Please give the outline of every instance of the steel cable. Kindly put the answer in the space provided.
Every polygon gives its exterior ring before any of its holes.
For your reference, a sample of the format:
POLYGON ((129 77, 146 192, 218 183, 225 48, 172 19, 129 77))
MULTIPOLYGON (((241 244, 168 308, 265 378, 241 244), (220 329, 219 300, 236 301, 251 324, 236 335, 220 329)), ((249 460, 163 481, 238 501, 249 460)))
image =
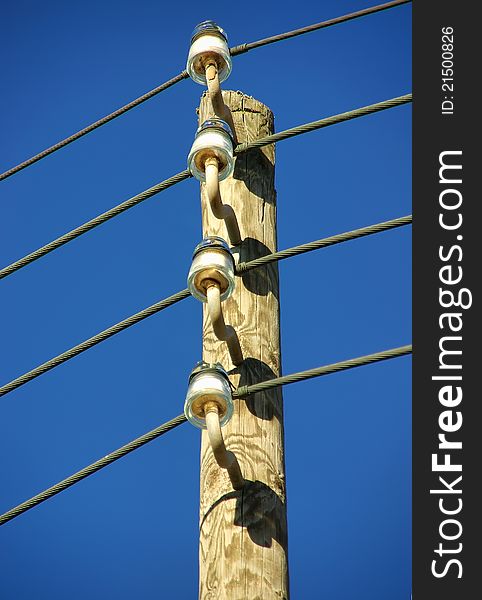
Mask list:
POLYGON ((412 93, 356 109, 308 123, 265 137, 255 141, 238 145, 235 150, 235 154, 256 148, 258 148, 306 133, 311 132, 329 126, 378 112, 412 102, 412 93))
POLYGON ((248 52, 250 50, 281 41, 334 25, 352 20, 361 17, 383 11, 401 5, 411 2, 413 0, 394 0, 394 1, 371 7, 354 12, 308 26, 259 40, 254 42, 242 44, 229 49, 232 56, 248 52))
MULTIPOLYGON (((42 159, 123 114, 181 81, 189 77, 184 69, 183 71, 171 79, 83 129, 48 148, 5 172, 0 175, 0 181, 7 178, 42 159)), ((334 25, 388 9, 410 2, 412 0, 397 0, 375 6, 288 32, 280 34, 249 43, 242 44, 229 49, 232 56, 245 53, 252 49, 260 47, 334 25)))
POLYGON ((284 376, 276 378, 263 382, 257 384, 241 386, 233 393, 233 398, 243 398, 255 393, 298 382, 321 376, 362 366, 409 354, 412 352, 412 345, 407 345, 401 347, 372 354, 340 362, 284 376))
POLYGON ((315 241, 290 248, 270 254, 248 262, 239 263, 236 267, 236 274, 241 275, 248 271, 265 265, 329 246, 363 237, 410 224, 412 221, 412 214, 406 216, 383 222, 315 241))
POLYGON ((67 361, 90 348, 148 317, 159 312, 172 305, 190 296, 190 292, 185 289, 159 302, 152 305, 103 331, 85 341, 42 364, 30 371, 6 384, 0 388, 0 397, 25 384, 35 378, 67 361))
POLYGON ((59 493, 85 478, 91 475, 135 450, 161 436, 187 421, 185 415, 181 415, 169 421, 132 441, 58 483, 8 511, 0 516, 0 526, 2 525, 59 493))
POLYGON ((180 81, 189 77, 186 71, 183 71, 166 82, 129 103, 120 108, 81 130, 48 148, 1 174, 0 175, 0 181, 9 177, 71 143, 128 111, 172 86, 180 81))
MULTIPOLYGON (((189 171, 185 170, 148 189, 93 219, 26 256, 0 270, 0 280, 74 239, 158 193, 192 176, 189 171)), ((236 154, 253 149, 258 148, 280 141, 332 125, 395 107, 412 101, 411 93, 403 96, 353 110, 299 126, 244 144, 238 145, 235 151, 236 154)))
MULTIPOLYGON (((8 511, 0 516, 0 526, 64 490, 138 448, 180 425, 188 420, 183 414, 145 434, 53 486, 8 511)), ((239 387, 233 394, 233 398, 243 398, 254 393, 267 390, 312 378, 321 376, 402 356, 408 354, 412 351, 412 345, 402 347, 352 359, 345 361, 281 377, 252 385, 239 387)))
POLYGON ((4 278, 69 242, 93 229, 103 223, 131 208, 158 193, 182 181, 191 177, 190 171, 185 170, 157 184, 96 217, 73 230, 63 235, 6 267, 0 270, 0 279, 4 278))

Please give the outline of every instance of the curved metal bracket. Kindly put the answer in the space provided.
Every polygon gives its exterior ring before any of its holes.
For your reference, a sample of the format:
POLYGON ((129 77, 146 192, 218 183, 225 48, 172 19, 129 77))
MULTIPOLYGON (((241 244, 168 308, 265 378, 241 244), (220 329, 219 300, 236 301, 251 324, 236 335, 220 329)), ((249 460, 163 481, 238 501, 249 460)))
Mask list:
POLYGON ((210 443, 214 456, 219 466, 227 470, 229 476, 234 489, 237 490, 241 489, 245 483, 236 455, 232 452, 227 450, 224 441, 220 425, 218 405, 214 402, 207 402, 204 408, 206 425, 210 443))
POLYGON ((205 186, 212 212, 216 218, 224 220, 226 225, 227 231, 232 245, 237 245, 241 243, 241 237, 239 227, 235 213, 231 206, 223 204, 220 193, 219 184, 219 164, 217 158, 213 157, 208 157, 205 162, 205 186))
POLYGON ((232 114, 228 106, 224 102, 220 85, 217 66, 214 62, 210 62, 206 67, 205 71, 208 90, 213 110, 215 115, 227 122, 231 129, 234 137, 233 141, 235 148, 238 143, 232 114))
POLYGON ((218 339, 226 342, 228 347, 232 363, 236 366, 240 365, 244 360, 238 337, 233 327, 225 324, 224 318, 221 305, 219 284, 212 279, 206 284, 207 305, 213 328, 215 334, 218 339))

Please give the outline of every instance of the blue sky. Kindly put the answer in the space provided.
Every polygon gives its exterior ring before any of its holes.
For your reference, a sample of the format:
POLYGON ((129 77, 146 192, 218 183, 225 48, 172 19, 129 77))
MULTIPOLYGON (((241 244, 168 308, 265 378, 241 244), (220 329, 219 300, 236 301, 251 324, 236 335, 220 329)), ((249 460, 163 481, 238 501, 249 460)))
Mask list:
MULTIPOLYGON (((410 597, 411 478, 410 356, 291 386, 284 389, 291 597, 295 598, 398 600, 410 597)), ((210 17, 223 25, 232 46, 370 6, 370 2, 346 0, 298 3, 215 4, 140 1, 68 2, 5 1, 0 36, 4 65, 2 70, 0 171, 7 169, 161 83, 184 68, 191 31, 198 22, 210 17)), ((10 599, 195 598, 197 593, 199 431, 186 424, 0 528, 0 598, 10 599)), ((0 513, 181 412, 189 373, 201 353, 201 304, 190 298, 118 335, 1 399, 0 446, 0 513)), ((116 322, 185 287, 192 250, 202 236, 198 183, 190 179, 151 199, 0 282, 1 384, 6 382, 116 322)), ((1 267, 184 168, 196 126, 195 109, 204 88, 187 80, 100 129, 0 184, 1 267)), ((407 227, 291 259, 279 265, 283 370, 287 373, 411 343, 411 230, 407 227)), ((408 105, 282 142, 277 146, 278 241, 282 248, 411 213, 411 109, 408 105)), ((238 56, 224 89, 239 89, 265 102, 274 112, 277 131, 411 91, 411 5, 407 5, 238 56)))

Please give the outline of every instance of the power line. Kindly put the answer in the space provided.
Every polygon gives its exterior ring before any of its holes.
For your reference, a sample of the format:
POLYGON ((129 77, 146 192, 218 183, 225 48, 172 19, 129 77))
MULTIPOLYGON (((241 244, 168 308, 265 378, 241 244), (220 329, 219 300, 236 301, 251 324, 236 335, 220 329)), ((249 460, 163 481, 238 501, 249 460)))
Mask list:
POLYGON ((308 252, 359 238, 410 224, 412 221, 412 214, 388 221, 379 223, 351 231, 339 234, 333 236, 297 246, 273 253, 248 262, 239 263, 236 267, 236 274, 241 275, 248 271, 265 265, 308 252))
MULTIPOLYGON (((5 395, 35 378, 67 361, 101 342, 146 318, 190 296, 189 290, 185 289, 146 308, 57 356, 42 364, 25 374, 0 387, 0 396, 5 395)), ((272 262, 282 260, 306 252, 384 231, 396 227, 408 224, 411 220, 411 216, 406 216, 391 221, 383 222, 363 228, 340 234, 309 243, 284 250, 244 263, 240 263, 237 267, 237 274, 241 275, 247 271, 272 262)))
POLYGON ((329 126, 371 114, 412 102, 412 93, 401 96, 374 104, 365 106, 360 108, 308 123, 271 135, 253 142, 241 144, 236 147, 235 152, 237 154, 251 149, 258 148, 293 137, 320 129, 329 126))
MULTIPOLYGON (((48 244, 0 270, 0 279, 9 275, 40 258, 116 216, 149 198, 182 181, 191 177, 189 171, 185 170, 157 184, 82 225, 58 238, 48 244)), ((239 145, 235 149, 236 154, 258 148, 302 134, 392 108, 412 101, 412 94, 402 96, 377 103, 295 127, 255 141, 239 145)))
POLYGON ((0 388, 0 397, 25 384, 35 378, 69 360, 90 348, 148 317, 190 296, 189 290, 185 289, 159 302, 152 305, 103 331, 78 345, 42 364, 0 388))
POLYGON ((64 147, 128 111, 165 90, 184 79, 188 78, 188 73, 184 70, 176 76, 157 87, 97 121, 83 129, 46 149, 36 155, 1 174, 0 175, 0 181, 7 178, 16 173, 35 163, 58 150, 64 147))
MULTIPOLYGON (((0 181, 7 178, 46 157, 123 114, 181 81, 188 78, 188 73, 184 70, 179 74, 157 87, 83 129, 35 155, 29 159, 8 170, 0 175, 0 181)), ((412 0, 396 0, 387 3, 375 6, 288 32, 249 43, 242 44, 229 49, 232 56, 245 53, 252 49, 281 41, 334 25, 388 9, 410 2, 412 0)))
POLYGON ((254 42, 239 45, 230 49, 231 56, 244 53, 250 50, 281 41, 304 34, 361 17, 379 12, 401 5, 411 2, 413 0, 394 0, 394 1, 375 6, 338 17, 308 26, 304 27, 281 34, 262 39, 254 42))
POLYGON ((407 345, 401 347, 372 354, 344 361, 289 375, 276 378, 263 382, 257 384, 238 387, 233 394, 233 398, 243 398, 247 396, 258 392, 265 391, 278 387, 337 372, 382 361, 412 353, 412 345, 407 345))
POLYGON ((59 493, 85 478, 91 475, 135 450, 161 436, 187 421, 185 415, 181 415, 169 421, 132 441, 90 465, 70 476, 58 483, 8 511, 0 516, 0 525, 2 525, 59 493))
MULTIPOLYGON (((159 437, 183 423, 187 420, 184 415, 180 415, 127 444, 51 487, 8 511, 0 516, 0 525, 2 525, 103 468, 136 449, 159 437)), ((252 385, 239 387, 233 394, 233 398, 243 398, 251 394, 296 382, 382 361, 402 356, 411 353, 413 347, 409 345, 364 356, 302 372, 292 374, 252 385)))
POLYGON ((158 193, 159 193, 180 182, 191 177, 189 171, 185 170, 157 184, 96 217, 47 244, 6 267, 0 270, 0 279, 4 278, 69 242, 93 229, 103 223, 131 208, 158 193))

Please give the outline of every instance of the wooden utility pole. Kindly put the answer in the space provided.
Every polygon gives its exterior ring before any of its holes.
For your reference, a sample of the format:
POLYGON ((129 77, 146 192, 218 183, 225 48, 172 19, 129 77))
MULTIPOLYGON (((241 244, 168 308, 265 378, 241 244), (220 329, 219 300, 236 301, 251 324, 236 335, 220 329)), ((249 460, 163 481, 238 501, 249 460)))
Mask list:
MULTIPOLYGON (((235 402, 235 414, 223 430, 226 447, 236 454, 247 483, 241 491, 234 491, 226 471, 220 468, 214 459, 206 432, 202 435, 200 497, 200 600, 282 600, 288 598, 287 536, 282 392, 278 389, 235 402)), ((226 344, 216 339, 205 307, 203 322, 203 359, 209 362, 220 362, 228 372, 235 387, 261 381, 280 375, 280 347, 278 270, 276 263, 250 272, 237 279, 234 294, 222 304, 225 321, 237 331, 245 361, 237 369, 231 363, 226 344)), ((239 261, 248 261, 276 250, 276 195, 274 187, 274 145, 244 153, 237 157, 234 176, 220 183, 222 202, 232 206, 237 217, 243 241, 240 247, 239 261)), ((260 102, 239 92, 224 91, 224 103, 231 109, 239 143, 255 140, 273 133, 273 116, 270 110, 260 102)), ((201 193, 203 236, 218 235, 229 241, 224 222, 213 217, 203 185, 201 193)), ((205 94, 200 101, 199 123, 213 115, 209 97, 205 94)))

